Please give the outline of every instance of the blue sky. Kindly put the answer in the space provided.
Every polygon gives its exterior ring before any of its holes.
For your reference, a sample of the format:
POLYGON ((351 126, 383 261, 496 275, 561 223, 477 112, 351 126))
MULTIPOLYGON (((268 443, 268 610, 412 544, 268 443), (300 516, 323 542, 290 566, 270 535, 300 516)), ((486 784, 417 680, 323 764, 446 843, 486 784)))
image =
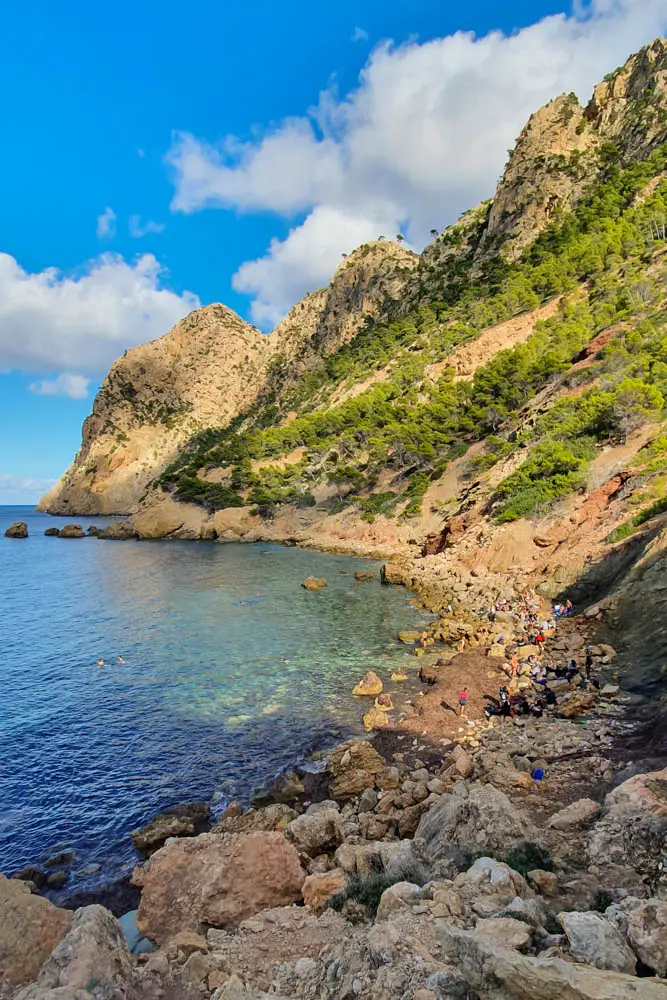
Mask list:
POLYGON ((665 0, 601 0, 575 10, 556 2, 455 5, 434 0, 341 0, 325 3, 154 2, 102 4, 34 0, 5 6, 0 17, 0 137, 0 463, 0 503, 33 502, 72 460, 95 389, 111 363, 126 347, 161 334, 197 303, 224 302, 267 331, 302 294, 328 281, 341 252, 374 235, 402 230, 418 249, 433 226, 442 227, 476 201, 491 194, 507 153, 528 115, 553 95, 573 89, 587 100, 594 82, 667 26, 665 0))

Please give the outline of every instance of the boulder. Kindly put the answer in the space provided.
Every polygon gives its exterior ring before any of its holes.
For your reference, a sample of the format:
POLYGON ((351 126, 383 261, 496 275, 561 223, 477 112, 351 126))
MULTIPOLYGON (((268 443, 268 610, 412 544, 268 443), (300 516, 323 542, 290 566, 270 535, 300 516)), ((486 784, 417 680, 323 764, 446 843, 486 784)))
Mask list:
POLYGON ((389 724, 390 720, 388 714, 381 708, 375 706, 363 715, 363 721, 364 729, 369 732, 379 729, 386 728, 389 724))
POLYGON ((327 763, 327 770, 332 777, 330 788, 331 797, 337 800, 355 797, 361 794, 365 788, 374 787, 378 776, 385 771, 386 765, 384 760, 380 755, 368 742, 357 740, 342 745, 334 750, 329 756, 327 763))
POLYGON ((8 879, 0 874, 0 991, 3 984, 12 987, 34 979, 46 959, 68 930, 73 917, 73 912, 54 906, 48 899, 32 894, 27 883, 18 879, 8 879))
POLYGON ((57 537, 59 534, 59 529, 56 527, 51 527, 46 529, 44 533, 45 537, 57 537))
POLYGON ((365 876, 384 871, 392 875, 401 875, 406 871, 414 868, 415 862, 411 840, 400 840, 398 841, 375 841, 357 844, 347 842, 341 845, 336 852, 334 860, 337 866, 347 873, 365 876))
POLYGON ((477 930, 471 931, 460 930, 445 920, 437 922, 437 935, 447 958, 459 968, 469 987, 484 996, 485 1000, 666 1000, 667 988, 657 982, 617 973, 598 970, 585 965, 576 965, 559 958, 531 957, 505 947, 497 940, 477 930))
POLYGON ((620 686, 617 684, 607 683, 602 686, 600 693, 601 697, 616 697, 620 692, 620 686))
POLYGON ((549 819, 546 826, 561 831, 572 829, 580 829, 591 824, 601 814, 601 808, 598 803, 588 798, 583 798, 560 810, 549 819))
POLYGON ((362 793, 360 797, 357 812, 360 814, 374 810, 378 802, 378 796, 376 792, 373 788, 366 788, 362 793))
POLYGON ((327 581, 323 578, 317 578, 313 576, 309 576, 302 582, 302 587, 307 590, 314 591, 326 588, 327 586, 327 581))
POLYGON ((139 931, 159 946, 180 930, 198 930, 201 924, 222 928, 235 926, 263 909, 286 905, 299 900, 306 874, 301 867, 295 847, 286 841, 281 832, 254 832, 247 834, 203 834, 195 838, 178 839, 168 844, 153 855, 145 867, 143 878, 143 889, 137 919, 139 931))
POLYGON ((415 848, 429 863, 448 856, 450 845, 484 848, 504 849, 519 839, 534 839, 535 831, 532 824, 524 814, 512 804, 506 795, 492 785, 473 785, 469 789, 465 783, 459 782, 450 793, 441 797, 421 819, 415 835, 415 848))
POLYGON ((146 540, 152 540, 165 538, 179 531, 185 523, 188 507, 172 500, 171 498, 164 498, 161 502, 149 505, 140 510, 132 519, 133 526, 138 538, 146 540))
POLYGON ((292 820, 298 816, 294 809, 282 803, 274 803, 260 809, 250 809, 246 811, 227 810, 213 828, 216 832, 231 833, 247 833, 253 831, 277 831, 284 830, 292 820))
POLYGON ((370 581, 375 579, 376 575, 374 572, 366 571, 355 571, 354 576, 355 581, 360 582, 365 582, 370 581))
POLYGON ((456 771, 464 778, 469 778, 473 774, 474 766, 472 759, 468 753, 460 745, 456 745, 454 752, 454 766, 456 771))
POLYGON ((634 975, 636 968, 636 960, 635 956, 616 928, 598 912, 559 912, 558 917, 568 939, 570 953, 575 960, 592 965, 599 969, 624 973, 634 975))
POLYGON ((59 538, 82 538, 86 536, 81 525, 77 524, 68 524, 59 530, 59 538))
POLYGON ((18 521, 11 524, 4 533, 6 538, 28 538, 28 527, 26 522, 18 521))
POLYGON ((630 944, 641 961, 658 976, 667 978, 667 901, 652 899, 630 912, 627 935, 630 944))
MULTIPOLYGON (((467 871, 458 874, 454 880, 452 889, 463 902, 478 915, 484 917, 496 916, 517 898, 521 901, 528 892, 526 883, 522 876, 504 863, 488 857, 482 857, 477 859, 467 871)), ((520 919, 516 913, 506 914, 520 919)))
POLYGON ((333 852, 343 841, 343 831, 340 813, 334 809, 324 809, 311 814, 304 814, 291 821, 285 830, 285 836, 294 846, 298 852, 314 858, 321 854, 333 852))
POLYGON ((102 906, 95 904, 78 909, 65 936, 58 944, 42 967, 36 984, 42 989, 59 990, 64 987, 81 990, 90 990, 93 981, 111 996, 119 987, 124 993, 134 980, 133 966, 129 950, 118 920, 102 906))
POLYGON ((555 895, 558 889, 558 881, 555 873, 546 871, 541 869, 533 869, 527 873, 527 877, 529 885, 543 896, 551 896, 555 895))
POLYGON ((331 898, 344 890, 346 885, 346 875, 341 869, 335 869, 328 872, 308 875, 304 882, 302 890, 304 902, 314 913, 319 915, 326 909, 328 902, 331 898))
POLYGON ((374 671, 368 671, 357 685, 353 689, 352 694, 358 696, 365 696, 374 697, 380 694, 383 689, 383 683, 379 676, 374 671))
POLYGON ((255 807, 261 807, 275 803, 288 804, 296 800, 304 793, 305 789, 300 777, 295 771, 288 771, 279 775, 266 786, 254 789, 251 795, 251 804, 255 807))
POLYGON ((391 680, 395 682, 403 682, 408 680, 408 675, 405 671, 401 670, 397 670, 392 672, 391 676, 391 680))
POLYGON ((557 715, 562 718, 574 718, 591 710, 595 707, 596 701, 595 696, 588 691, 577 690, 558 704, 557 715))
POLYGON ((422 890, 419 885, 406 881, 400 881, 389 887, 383 892, 379 902, 376 917, 377 922, 386 920, 399 911, 406 911, 421 899, 422 890))
POLYGON ((477 930, 498 940, 500 944, 508 948, 524 951, 529 948, 532 942, 533 935, 531 927, 526 922, 510 917, 491 917, 479 919, 476 925, 477 930))
POLYGON ((114 522, 100 532, 98 538, 106 540, 128 540, 137 538, 137 534, 130 520, 123 520, 114 522))
POLYGON ((419 641, 421 637, 421 632, 416 630, 403 630, 398 633, 398 639, 405 644, 413 644, 419 641))
POLYGON ((174 837, 195 836, 195 822, 190 818, 162 813, 156 816, 144 826, 131 832, 131 837, 136 849, 145 856, 149 856, 165 844, 167 839, 174 837))
POLYGON ((651 869, 663 856, 661 846, 667 833, 667 768, 661 770, 635 775, 614 789, 606 796, 602 817, 590 831, 588 849, 592 860, 606 863, 616 861, 627 864, 628 857, 632 858, 633 867, 642 867, 646 864, 651 869))

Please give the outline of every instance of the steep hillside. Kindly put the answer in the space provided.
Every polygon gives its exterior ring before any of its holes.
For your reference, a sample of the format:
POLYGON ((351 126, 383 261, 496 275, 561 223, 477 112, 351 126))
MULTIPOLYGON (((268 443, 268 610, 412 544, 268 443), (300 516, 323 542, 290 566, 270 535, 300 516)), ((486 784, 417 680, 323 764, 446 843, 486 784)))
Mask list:
POLYGON ((268 396, 280 373, 296 374, 312 363, 312 356, 326 354, 349 340, 366 320, 383 317, 387 301, 399 296, 417 261, 416 255, 390 242, 374 242, 359 248, 341 264, 328 288, 312 294, 296 305, 273 333, 266 337, 224 306, 215 304, 193 312, 163 337, 128 351, 113 365, 94 402, 93 411, 84 424, 81 449, 61 480, 40 502, 40 509, 54 513, 93 514, 128 513, 135 509, 147 486, 192 436, 207 428, 225 426, 245 412, 261 395, 268 396))
POLYGON ((413 553, 422 548, 436 558, 457 542, 457 559, 473 558, 482 538, 486 563, 550 583, 575 579, 587 558, 611 545, 623 522, 663 502, 661 425, 667 392, 666 268, 667 194, 667 42, 658 38, 600 84, 584 110, 572 95, 556 98, 533 116, 520 136, 494 199, 472 209, 417 256, 386 240, 364 245, 342 262, 329 287, 306 297, 267 338, 219 305, 200 310, 155 343, 128 352, 111 370, 85 426, 83 446, 70 471, 42 504, 48 510, 84 513, 140 510, 133 523, 139 536, 276 538, 365 552, 413 553))

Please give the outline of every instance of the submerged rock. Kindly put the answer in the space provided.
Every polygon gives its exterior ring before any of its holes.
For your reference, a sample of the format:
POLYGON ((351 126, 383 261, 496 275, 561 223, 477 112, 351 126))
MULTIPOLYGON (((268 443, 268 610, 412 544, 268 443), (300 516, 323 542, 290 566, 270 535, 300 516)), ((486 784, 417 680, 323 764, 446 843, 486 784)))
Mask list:
POLYGON ((28 527, 26 522, 18 521, 11 524, 5 531, 5 537, 10 538, 28 538, 28 527))
POLYGON ((302 586, 304 589, 313 591, 322 589, 327 587, 327 579, 310 576, 303 581, 302 586))
POLYGON ((59 536, 59 529, 56 527, 51 527, 46 529, 44 533, 45 537, 55 537, 59 536))
POLYGON ((360 582, 364 582, 374 580, 376 575, 374 572, 366 571, 355 571, 354 576, 355 581, 360 582))

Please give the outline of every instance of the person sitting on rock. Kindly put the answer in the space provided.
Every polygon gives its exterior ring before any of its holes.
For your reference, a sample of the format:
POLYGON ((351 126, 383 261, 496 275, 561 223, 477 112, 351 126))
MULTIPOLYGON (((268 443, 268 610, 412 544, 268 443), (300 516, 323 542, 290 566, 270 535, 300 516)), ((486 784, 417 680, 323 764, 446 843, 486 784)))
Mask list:
POLYGON ((544 693, 547 706, 555 706, 557 703, 557 698, 555 693, 550 688, 546 687, 544 693))
POLYGON ((578 669, 577 664, 575 659, 571 659, 568 667, 566 673, 566 677, 568 681, 571 681, 574 676, 578 673, 578 669))

